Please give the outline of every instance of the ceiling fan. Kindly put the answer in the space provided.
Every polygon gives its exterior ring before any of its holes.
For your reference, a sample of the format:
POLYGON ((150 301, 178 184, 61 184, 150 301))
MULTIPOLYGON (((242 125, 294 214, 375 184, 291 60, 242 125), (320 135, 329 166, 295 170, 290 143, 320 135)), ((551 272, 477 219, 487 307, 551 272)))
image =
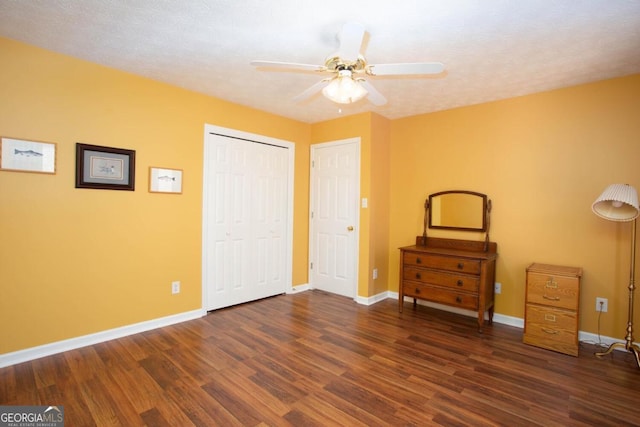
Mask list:
POLYGON ((363 77, 370 76, 424 75, 438 74, 444 71, 444 65, 438 62, 422 63, 369 64, 360 52, 365 32, 364 28, 360 23, 349 22, 344 25, 339 36, 340 44, 338 52, 326 58, 324 65, 317 65, 257 60, 251 61, 250 64, 257 67, 327 74, 329 75, 316 83, 294 98, 294 101, 299 102, 308 98, 321 91, 325 97, 337 103, 346 104, 356 102, 368 95, 369 101, 375 105, 382 105, 387 102, 386 98, 363 77))

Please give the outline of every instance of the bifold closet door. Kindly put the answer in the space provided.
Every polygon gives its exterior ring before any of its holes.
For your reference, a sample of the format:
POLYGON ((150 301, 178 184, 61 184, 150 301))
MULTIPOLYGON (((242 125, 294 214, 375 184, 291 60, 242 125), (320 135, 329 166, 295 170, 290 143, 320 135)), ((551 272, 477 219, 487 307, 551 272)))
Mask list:
POLYGON ((288 153, 288 148, 218 135, 209 135, 205 171, 209 183, 205 200, 206 229, 205 240, 205 264, 207 283, 206 310, 213 310, 270 296, 284 293, 286 284, 286 256, 288 153))

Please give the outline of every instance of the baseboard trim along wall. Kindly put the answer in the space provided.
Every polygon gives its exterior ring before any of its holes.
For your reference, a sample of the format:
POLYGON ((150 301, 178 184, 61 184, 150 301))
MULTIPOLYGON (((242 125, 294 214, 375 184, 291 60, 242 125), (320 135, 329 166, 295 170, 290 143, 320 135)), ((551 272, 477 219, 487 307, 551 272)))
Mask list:
MULTIPOLYGON (((56 342, 0 355, 0 369, 9 366, 33 360, 47 356, 139 333, 203 317, 207 314, 206 310, 200 309, 112 329, 84 336, 56 342)), ((579 331, 579 342, 598 345, 605 348, 616 342, 624 343, 624 341, 587 332, 579 331)), ((386 299, 398 299, 398 292, 387 291, 370 297, 356 296, 355 301, 359 304, 369 306, 386 299)), ((456 308, 420 300, 416 303, 423 305, 472 317, 476 317, 476 312, 456 308)), ((524 328, 524 319, 494 313, 494 322, 520 328, 524 328)), ((293 294, 309 290, 311 286, 307 284, 293 287, 287 294, 293 294)), ((407 297, 406 301, 413 301, 407 297)))
MULTIPOLYGON (((392 298, 392 294, 394 294, 387 291, 370 297, 364 297, 358 296, 354 299, 358 304, 367 305, 367 306, 372 305, 385 299, 392 298)), ((397 296, 397 292, 395 298, 397 299, 398 295, 397 296)))
POLYGON ((293 294, 303 292, 311 289, 310 285, 308 284, 302 284, 294 286, 290 290, 285 293, 289 294, 293 294))
MULTIPOLYGON (((581 343, 593 344, 605 348, 616 342, 625 344, 625 341, 584 331, 579 331, 578 338, 581 343)), ((471 317, 477 317, 476 311, 470 311, 426 301, 418 300, 417 304, 427 306, 454 313, 471 317)), ((495 312, 492 320, 496 323, 502 324, 515 327, 522 329, 524 328, 524 319, 510 316, 503 315, 495 312)), ((398 292, 386 292, 387 298, 398 299, 398 292)), ((405 301, 412 302, 413 298, 405 297, 405 301)), ((627 351, 623 348, 617 348, 616 350, 627 351)), ((485 314, 485 320, 489 317, 485 314)))
POLYGON ((143 332, 167 326, 202 317, 206 315, 206 311, 200 309, 133 324, 79 337, 69 339, 39 346, 0 355, 0 368, 20 363, 71 350, 143 332))

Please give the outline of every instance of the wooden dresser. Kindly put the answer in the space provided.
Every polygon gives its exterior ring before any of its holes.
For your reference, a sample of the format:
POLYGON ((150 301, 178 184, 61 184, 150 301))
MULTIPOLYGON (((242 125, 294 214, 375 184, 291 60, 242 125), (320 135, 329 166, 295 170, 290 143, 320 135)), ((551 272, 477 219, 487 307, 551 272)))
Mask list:
POLYGON ((399 309, 402 313, 405 296, 413 298, 414 307, 418 299, 468 310, 477 311, 478 327, 481 333, 484 323, 484 313, 488 312, 489 324, 493 323, 495 267, 497 255, 497 243, 490 242, 435 238, 426 238, 419 235, 416 239, 416 245, 400 248, 399 309))
POLYGON ((535 346, 574 356, 578 356, 579 295, 582 272, 581 268, 550 265, 534 263, 526 269, 526 291, 525 322, 523 342, 535 346))

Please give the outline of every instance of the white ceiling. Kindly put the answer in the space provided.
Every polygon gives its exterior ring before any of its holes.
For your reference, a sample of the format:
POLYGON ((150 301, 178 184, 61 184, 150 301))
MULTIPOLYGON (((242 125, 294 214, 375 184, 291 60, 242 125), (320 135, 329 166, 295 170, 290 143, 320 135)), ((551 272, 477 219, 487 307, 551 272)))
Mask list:
POLYGON ((319 0, 0 0, 0 36, 6 37, 279 115, 310 123, 366 111, 373 111, 391 119, 517 96, 621 76, 640 73, 640 0, 319 0), (310 73, 261 71, 249 65, 249 60, 267 60, 323 65, 325 58, 338 49, 337 35, 346 21, 360 22, 367 30, 362 52, 369 64, 436 61, 444 63, 447 72, 437 77, 368 78, 389 101, 377 108, 365 99, 341 109, 320 95, 298 104, 290 100, 322 78, 310 73))

